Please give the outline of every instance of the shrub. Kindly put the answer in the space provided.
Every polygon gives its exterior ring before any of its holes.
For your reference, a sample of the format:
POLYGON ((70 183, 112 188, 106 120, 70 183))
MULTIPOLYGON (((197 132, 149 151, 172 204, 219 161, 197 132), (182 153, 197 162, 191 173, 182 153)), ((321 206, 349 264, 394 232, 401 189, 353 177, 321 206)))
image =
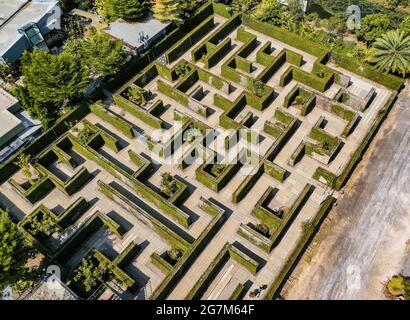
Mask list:
POLYGON ((81 264, 76 270, 73 279, 78 284, 85 289, 86 292, 90 292, 97 287, 97 285, 104 281, 107 276, 109 268, 109 264, 104 261, 99 261, 92 256, 88 257, 83 259, 81 264))
POLYGON ((261 234, 269 238, 270 236, 269 228, 266 224, 262 223, 255 225, 255 230, 259 232, 261 234))
POLYGON ((172 249, 167 251, 167 255, 174 261, 176 262, 177 261, 183 256, 183 252, 180 249, 176 248, 172 248, 172 249))
POLYGON ((148 100, 151 93, 150 91, 147 91, 139 87, 134 87, 136 86, 129 88, 128 92, 126 94, 128 99, 132 102, 138 105, 141 105, 145 104, 148 100))
POLYGON ((258 80, 254 81, 252 81, 251 88, 252 93, 258 97, 263 97, 266 91, 266 86, 262 81, 258 80))
POLYGON ((225 167, 223 164, 216 163, 212 165, 210 172, 216 177, 217 177, 221 174, 225 167))
POLYGON ((161 191, 168 196, 171 197, 178 191, 178 187, 177 183, 175 179, 170 173, 166 172, 165 172, 161 174, 161 191))
POLYGON ((174 70, 178 78, 184 77, 191 69, 187 62, 184 60, 176 66, 174 70))

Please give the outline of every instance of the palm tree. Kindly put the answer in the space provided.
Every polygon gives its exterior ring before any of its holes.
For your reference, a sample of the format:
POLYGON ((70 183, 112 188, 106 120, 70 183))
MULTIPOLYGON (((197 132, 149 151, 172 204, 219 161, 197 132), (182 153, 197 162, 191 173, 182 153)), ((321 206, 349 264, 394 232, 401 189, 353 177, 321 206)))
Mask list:
POLYGON ((410 36, 408 36, 402 31, 394 30, 386 33, 380 38, 375 41, 369 53, 369 62, 375 63, 378 69, 387 73, 390 72, 396 73, 397 72, 403 75, 403 78, 410 69, 410 36))

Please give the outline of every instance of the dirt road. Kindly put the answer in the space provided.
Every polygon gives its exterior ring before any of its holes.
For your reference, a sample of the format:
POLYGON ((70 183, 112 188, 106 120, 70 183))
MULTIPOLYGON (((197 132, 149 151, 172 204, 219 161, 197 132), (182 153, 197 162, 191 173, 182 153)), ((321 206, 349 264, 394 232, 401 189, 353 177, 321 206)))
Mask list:
POLYGON ((382 128, 368 153, 349 184, 337 207, 330 214, 330 218, 323 226, 316 237, 311 252, 306 254, 292 276, 292 282, 285 287, 283 294, 286 299, 385 299, 384 284, 389 277, 402 271, 409 254, 408 241, 410 237, 410 90, 406 90, 402 95, 382 128))

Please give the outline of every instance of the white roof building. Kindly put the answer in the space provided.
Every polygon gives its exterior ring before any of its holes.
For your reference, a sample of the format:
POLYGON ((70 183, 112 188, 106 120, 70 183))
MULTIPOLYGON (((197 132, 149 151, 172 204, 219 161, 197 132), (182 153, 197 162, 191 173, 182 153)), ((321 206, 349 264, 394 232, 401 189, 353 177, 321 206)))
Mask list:
POLYGON ((0 0, 0 60, 4 62, 13 63, 19 58, 24 50, 35 47, 46 48, 43 36, 54 29, 60 29, 60 20, 62 12, 57 0, 0 0))

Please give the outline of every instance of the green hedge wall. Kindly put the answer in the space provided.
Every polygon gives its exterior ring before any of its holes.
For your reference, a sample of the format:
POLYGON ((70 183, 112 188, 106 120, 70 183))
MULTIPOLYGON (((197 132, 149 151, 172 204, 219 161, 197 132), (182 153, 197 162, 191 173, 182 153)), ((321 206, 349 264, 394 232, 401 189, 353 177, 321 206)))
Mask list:
POLYGON ((194 29, 190 32, 182 39, 178 42, 165 53, 165 57, 168 64, 176 60, 180 57, 211 30, 215 26, 214 21, 214 17, 210 16, 204 20, 194 29))
POLYGON ((168 96, 178 102, 182 105, 184 106, 188 106, 189 104, 189 100, 187 96, 178 90, 167 84, 161 80, 157 80, 157 82, 158 90, 162 93, 168 96))
POLYGON ((391 75, 387 74, 383 74, 373 67, 364 65, 359 63, 355 58, 332 52, 332 56, 334 57, 336 64, 342 68, 380 84, 392 90, 399 91, 404 85, 404 79, 391 75))
POLYGON ((45 132, 39 137, 34 140, 27 145, 23 147, 6 161, 0 165, 0 185, 6 181, 19 170, 19 167, 14 163, 18 156, 23 153, 27 155, 35 156, 55 141, 60 136, 72 127, 71 126, 80 120, 90 112, 88 104, 84 102, 78 106, 69 111, 60 118, 57 123, 45 132))
POLYGON ((97 183, 100 191, 105 194, 108 198, 117 203, 139 218, 139 214, 140 215, 152 223, 153 230, 157 233, 173 246, 180 249, 184 251, 188 250, 190 243, 188 242, 176 233, 163 224, 163 223, 139 207, 137 205, 111 186, 99 180, 97 183))
POLYGON ((242 23, 246 26, 257 31, 274 38, 278 40, 317 57, 321 55, 328 50, 314 42, 298 35, 280 28, 268 23, 258 21, 254 19, 249 16, 244 14, 242 17, 242 23))
POLYGON ((259 167, 255 173, 246 177, 236 190, 234 192, 232 195, 232 202, 235 203, 239 203, 248 193, 256 183, 260 177, 263 173, 263 166, 259 165, 259 167))
POLYGON ((265 174, 266 173, 274 178, 280 182, 282 182, 285 180, 286 174, 287 171, 283 168, 268 160, 265 160, 263 166, 265 174))
POLYGON ((245 293, 245 289, 244 284, 240 283, 236 286, 236 288, 235 289, 229 298, 229 300, 241 300, 243 296, 245 293))
POLYGON ((215 278, 218 273, 223 266, 229 259, 229 249, 231 245, 230 243, 226 243, 222 249, 214 259, 204 273, 195 284, 193 288, 192 288, 184 299, 185 300, 199 300, 205 292, 210 284, 215 278))
POLYGON ((230 246, 228 250, 231 258, 239 263, 251 272, 251 273, 256 274, 258 271, 260 267, 259 263, 254 260, 248 256, 238 249, 232 246, 230 246))
POLYGON ((387 116, 395 101, 397 97, 397 92, 394 92, 389 98, 381 112, 378 113, 375 120, 372 125, 372 126, 348 162, 343 169, 342 173, 339 175, 335 183, 335 189, 340 190, 346 182, 356 166, 360 161, 362 157, 366 151, 378 129, 379 129, 382 123, 387 116))
POLYGON ((279 294, 283 284, 285 283, 288 277, 292 271, 294 266, 299 260, 303 254, 309 244, 315 235, 319 227, 330 210, 336 199, 329 195, 319 209, 313 221, 312 220, 314 228, 303 234, 302 235, 291 254, 286 261, 282 267, 278 274, 270 285, 268 289, 267 293, 264 298, 268 300, 276 298, 279 294))
POLYGON ((202 231, 200 235, 189 249, 177 263, 172 271, 155 290, 150 298, 152 300, 165 300, 168 296, 171 290, 175 287, 179 280, 184 274, 186 271, 192 264, 202 251, 208 244, 224 222, 225 222, 226 218, 225 212, 221 211, 217 216, 215 216, 206 228, 202 231))
POLYGON ((162 128, 163 122, 162 120, 155 117, 145 111, 138 106, 134 104, 126 99, 114 93, 113 98, 116 104, 125 110, 141 120, 154 128, 158 128, 158 129, 162 128))
POLYGON ((166 274, 167 274, 172 271, 173 266, 155 252, 150 256, 150 257, 153 264, 166 274))
POLYGON ((313 176, 313 178, 319 181, 321 177, 325 179, 326 183, 325 184, 331 188, 335 187, 334 186, 334 184, 337 178, 333 173, 324 168, 320 167, 318 167, 314 173, 313 176))
POLYGON ((80 197, 73 203, 67 208, 64 211, 59 217, 59 219, 58 223, 62 229, 65 229, 75 221, 78 217, 90 208, 90 204, 82 197, 80 197))
POLYGON ((218 64, 227 54, 231 49, 232 47, 231 39, 230 38, 226 38, 214 51, 203 58, 203 62, 204 62, 206 68, 209 69, 218 64))
POLYGON ((212 2, 213 10, 214 14, 217 14, 222 16, 226 18, 230 18, 232 15, 233 9, 228 6, 221 3, 216 2, 212 2))
POLYGON ((120 131, 126 136, 131 139, 135 137, 134 136, 133 125, 124 119, 112 113, 108 110, 105 109, 101 104, 97 103, 90 106, 91 111, 103 120, 109 123, 119 130, 120 131))

